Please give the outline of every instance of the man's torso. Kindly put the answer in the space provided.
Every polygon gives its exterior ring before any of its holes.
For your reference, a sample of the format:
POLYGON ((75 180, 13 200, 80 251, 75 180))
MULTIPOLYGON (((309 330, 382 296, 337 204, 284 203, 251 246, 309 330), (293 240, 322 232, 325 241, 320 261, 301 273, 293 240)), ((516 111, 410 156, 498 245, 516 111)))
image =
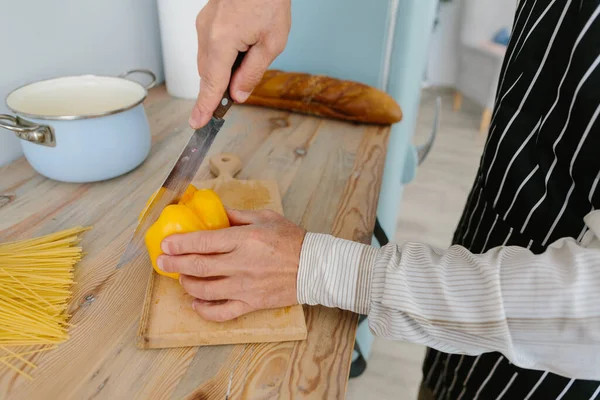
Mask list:
MULTIPOLYGON (((475 182, 453 240, 474 253, 482 253, 497 246, 508 245, 526 247, 539 254, 560 237, 582 238, 586 230, 583 217, 600 205, 600 0, 522 0, 518 8, 512 36, 501 73, 495 109, 488 139, 475 182)), ((438 399, 581 399, 600 398, 600 382, 575 380, 542 371, 524 370, 513 365, 499 353, 490 353, 475 357, 445 354, 430 349, 423 366, 424 383, 438 399)))

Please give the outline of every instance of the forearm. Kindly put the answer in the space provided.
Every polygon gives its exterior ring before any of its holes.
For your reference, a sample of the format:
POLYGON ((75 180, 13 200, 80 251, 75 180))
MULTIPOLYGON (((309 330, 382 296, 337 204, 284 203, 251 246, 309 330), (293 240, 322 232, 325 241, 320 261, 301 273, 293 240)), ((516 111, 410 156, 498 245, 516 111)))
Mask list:
POLYGON ((452 353, 480 354, 484 352, 500 351, 516 365, 528 368, 550 370, 564 375, 597 380, 600 374, 600 362, 595 356, 600 348, 600 292, 600 250, 582 248, 572 240, 560 242, 542 255, 534 255, 526 249, 514 247, 499 248, 482 255, 474 255, 458 245, 444 251, 422 244, 409 243, 401 247, 392 245, 379 249, 326 236, 310 234, 307 239, 302 253, 298 284, 300 302, 341 308, 369 315, 370 328, 379 336, 410 341, 452 353))

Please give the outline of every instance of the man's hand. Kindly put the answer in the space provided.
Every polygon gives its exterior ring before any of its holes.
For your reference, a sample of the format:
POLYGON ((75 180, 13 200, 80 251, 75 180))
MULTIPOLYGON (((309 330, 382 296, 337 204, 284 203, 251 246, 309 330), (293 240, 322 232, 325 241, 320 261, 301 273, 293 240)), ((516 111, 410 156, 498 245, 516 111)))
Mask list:
POLYGON ((242 103, 247 99, 271 63, 285 48, 291 24, 291 0, 210 0, 196 18, 196 27, 198 35, 198 70, 201 80, 201 89, 190 119, 191 128, 197 129, 208 123, 230 81, 232 66, 239 52, 247 51, 244 61, 231 80, 230 94, 235 101, 242 103))
POLYGON ((181 274, 180 283, 186 291, 195 298, 191 306, 206 320, 221 321, 230 320, 254 310, 276 308, 297 304, 297 295, 296 284, 301 248, 305 234, 304 230, 272 211, 227 211, 232 227, 225 229, 173 235, 165 239, 162 244, 163 255, 158 258, 158 267, 168 272, 177 272, 181 274))

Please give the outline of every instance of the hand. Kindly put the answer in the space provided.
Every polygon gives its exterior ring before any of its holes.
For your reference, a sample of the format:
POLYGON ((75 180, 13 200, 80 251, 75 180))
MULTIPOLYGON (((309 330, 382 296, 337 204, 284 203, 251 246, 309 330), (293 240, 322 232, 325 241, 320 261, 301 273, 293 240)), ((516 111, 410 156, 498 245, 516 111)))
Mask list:
POLYGON ((181 273, 180 282, 186 292, 195 298, 191 306, 206 320, 219 321, 226 321, 256 310, 284 307, 297 304, 297 290, 296 286, 301 248, 306 233, 303 229, 288 221, 273 211, 227 211, 232 228, 173 235, 164 240, 161 247, 165 255, 158 257, 158 266, 165 271, 181 273))
POLYGON ((291 0, 210 0, 196 18, 196 26, 198 37, 198 71, 201 78, 201 89, 190 119, 191 128, 197 129, 207 124, 230 82, 232 66, 239 52, 247 51, 244 61, 231 80, 230 93, 234 101, 242 103, 247 99, 271 63, 285 48, 291 24, 291 0))

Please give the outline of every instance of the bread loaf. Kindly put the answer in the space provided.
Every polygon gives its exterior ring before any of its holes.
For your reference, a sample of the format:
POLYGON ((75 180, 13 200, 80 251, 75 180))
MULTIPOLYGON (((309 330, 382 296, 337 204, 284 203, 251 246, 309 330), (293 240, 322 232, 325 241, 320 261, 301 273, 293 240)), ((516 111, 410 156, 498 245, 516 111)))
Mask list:
POLYGON ((363 123, 388 125, 399 122, 402 118, 402 111, 394 99, 386 93, 373 87, 357 82, 341 80, 334 78, 303 73, 268 70, 245 104, 261 106, 326 117, 363 123))

